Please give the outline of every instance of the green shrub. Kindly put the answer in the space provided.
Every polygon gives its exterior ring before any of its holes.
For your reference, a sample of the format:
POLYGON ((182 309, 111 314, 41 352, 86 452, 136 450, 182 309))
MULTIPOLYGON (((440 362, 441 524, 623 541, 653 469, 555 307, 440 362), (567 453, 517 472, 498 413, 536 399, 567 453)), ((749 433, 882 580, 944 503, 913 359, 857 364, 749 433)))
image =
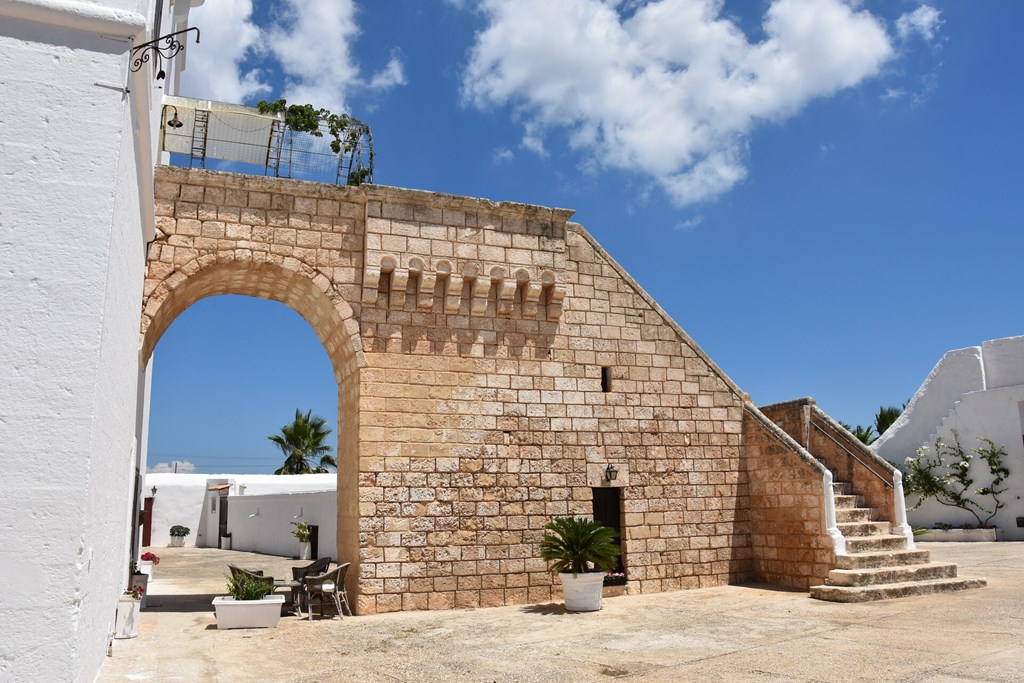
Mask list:
POLYGON ((265 579, 240 573, 232 578, 228 577, 227 588, 231 597, 237 600, 258 600, 262 599, 272 592, 272 585, 265 579))
POLYGON ((170 537, 185 537, 191 534, 190 528, 180 525, 173 525, 170 529, 170 537))

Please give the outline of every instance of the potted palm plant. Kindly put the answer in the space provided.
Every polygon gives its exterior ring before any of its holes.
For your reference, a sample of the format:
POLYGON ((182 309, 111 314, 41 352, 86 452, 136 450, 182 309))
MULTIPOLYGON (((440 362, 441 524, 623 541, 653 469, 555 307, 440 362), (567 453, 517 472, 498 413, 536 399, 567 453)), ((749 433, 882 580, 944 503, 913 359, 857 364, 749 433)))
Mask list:
POLYGON ((602 592, 605 574, 616 569, 621 548, 613 542, 617 534, 614 530, 589 519, 581 518, 556 518, 546 525, 546 532, 541 543, 541 558, 549 564, 550 571, 558 574, 562 584, 566 611, 596 611, 602 609, 602 592))
POLYGON ((183 547, 185 539, 190 533, 190 529, 182 525, 173 525, 170 529, 170 547, 183 547))
POLYGON ((291 524, 297 528, 291 534, 299 540, 299 554, 298 559, 303 560, 311 560, 311 538, 312 532, 308 525, 304 520, 299 522, 291 522, 291 524))
POLYGON ((227 586, 230 595, 217 597, 213 599, 218 629, 249 628, 278 628, 285 595, 271 594, 273 589, 273 579, 254 575, 247 572, 239 572, 228 579, 227 586))

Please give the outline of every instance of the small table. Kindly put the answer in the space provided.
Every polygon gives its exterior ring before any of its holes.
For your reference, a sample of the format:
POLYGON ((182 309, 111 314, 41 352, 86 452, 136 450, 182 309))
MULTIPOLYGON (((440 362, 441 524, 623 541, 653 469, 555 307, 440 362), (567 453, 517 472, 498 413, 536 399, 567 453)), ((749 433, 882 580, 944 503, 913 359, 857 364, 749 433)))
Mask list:
POLYGON ((301 608, 302 582, 290 579, 275 579, 273 582, 275 590, 278 588, 286 588, 290 589, 293 610, 301 617, 301 608))

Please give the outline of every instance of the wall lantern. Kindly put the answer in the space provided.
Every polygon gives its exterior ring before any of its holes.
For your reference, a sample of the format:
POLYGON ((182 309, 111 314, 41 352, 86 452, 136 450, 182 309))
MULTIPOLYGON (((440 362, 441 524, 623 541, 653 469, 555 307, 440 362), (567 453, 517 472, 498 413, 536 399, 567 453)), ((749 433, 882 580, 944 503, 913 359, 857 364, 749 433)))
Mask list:
POLYGON ((617 480, 618 470, 613 464, 609 463, 604 471, 605 479, 610 482, 617 480))
POLYGON ((183 127, 183 124, 178 117, 177 107, 169 104, 169 108, 174 110, 173 117, 167 121, 167 125, 172 128, 177 129, 183 127))
POLYGON ((153 496, 154 498, 157 492, 157 487, 154 485, 151 489, 152 498, 153 496))

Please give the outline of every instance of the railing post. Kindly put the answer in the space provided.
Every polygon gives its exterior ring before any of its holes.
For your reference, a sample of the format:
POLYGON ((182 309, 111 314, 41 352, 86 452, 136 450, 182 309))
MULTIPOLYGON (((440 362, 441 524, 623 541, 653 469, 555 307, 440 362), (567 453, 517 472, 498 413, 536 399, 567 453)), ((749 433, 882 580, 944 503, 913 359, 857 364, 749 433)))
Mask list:
POLYGON ((893 529, 894 534, 906 536, 908 550, 915 550, 914 536, 913 531, 907 520, 904 492, 902 482, 902 472, 898 469, 893 472, 893 494, 895 518, 895 525, 893 529))
POLYGON ((845 539, 837 525, 836 513, 834 495, 833 476, 831 471, 827 470, 823 475, 825 499, 826 530, 832 540, 835 556, 847 555, 845 539))

